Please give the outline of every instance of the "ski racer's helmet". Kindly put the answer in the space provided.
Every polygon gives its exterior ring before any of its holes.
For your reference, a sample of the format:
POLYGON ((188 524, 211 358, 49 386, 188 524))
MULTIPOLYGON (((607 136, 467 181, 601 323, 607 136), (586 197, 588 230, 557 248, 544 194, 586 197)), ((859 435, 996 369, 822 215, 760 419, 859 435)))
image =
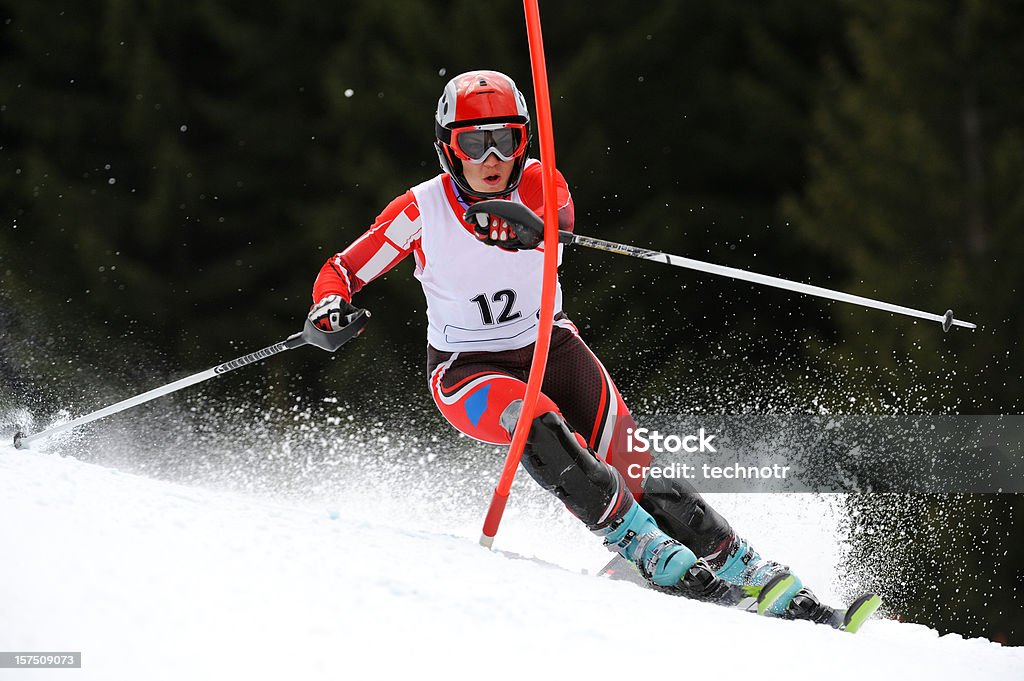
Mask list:
POLYGON ((529 116, 525 98, 510 77, 496 71, 478 70, 464 73, 455 77, 448 82, 439 100, 435 117, 435 146, 442 170, 450 175, 463 194, 477 200, 509 195, 519 184, 526 161, 530 139, 529 116), (466 179, 463 170, 463 163, 482 163, 492 152, 504 161, 515 160, 507 187, 497 192, 481 192, 472 188, 466 179))

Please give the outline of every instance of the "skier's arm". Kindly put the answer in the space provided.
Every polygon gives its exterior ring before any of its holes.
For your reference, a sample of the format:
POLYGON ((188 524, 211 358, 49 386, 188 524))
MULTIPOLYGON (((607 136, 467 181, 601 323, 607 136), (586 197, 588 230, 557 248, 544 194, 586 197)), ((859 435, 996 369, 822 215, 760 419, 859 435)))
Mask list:
MULTIPOLYGON (((465 219, 473 224, 475 237, 483 243, 511 251, 538 248, 543 250, 543 219, 545 210, 542 182, 541 163, 532 162, 525 167, 519 187, 519 195, 523 205, 519 207, 519 217, 514 217, 517 212, 509 205, 501 215, 488 214, 488 201, 476 203, 467 210, 465 219), (523 206, 530 210, 522 210, 523 206)), ((556 168, 555 179, 559 229, 571 232, 574 227, 574 205, 565 179, 556 168)))
MULTIPOLYGON (((536 248, 543 250, 542 244, 544 229, 543 222, 545 207, 540 163, 531 162, 524 170, 518 193, 523 204, 498 201, 494 202, 483 201, 474 204, 466 211, 465 219, 473 224, 475 237, 483 243, 511 251, 526 250, 536 248), (493 207, 491 203, 502 206, 501 210, 493 207), (497 214, 488 213, 493 208, 497 214)), ((574 226, 574 205, 564 177, 555 169, 556 200, 559 229, 571 232, 574 226)))
MULTIPOLYGON (((519 188, 520 197, 525 205, 529 207, 542 218, 544 217, 544 206, 542 182, 542 165, 538 163, 531 163, 524 169, 519 188)), ((566 181, 562 174, 556 169, 556 192, 560 230, 573 231, 574 225, 574 204, 566 181)))
POLYGON ((337 295, 346 301, 351 301, 353 295, 374 279, 391 269, 412 252, 418 250, 421 227, 420 214, 414 195, 410 190, 391 202, 376 219, 372 227, 343 251, 332 255, 322 267, 314 283, 312 295, 314 304, 331 295, 337 295))

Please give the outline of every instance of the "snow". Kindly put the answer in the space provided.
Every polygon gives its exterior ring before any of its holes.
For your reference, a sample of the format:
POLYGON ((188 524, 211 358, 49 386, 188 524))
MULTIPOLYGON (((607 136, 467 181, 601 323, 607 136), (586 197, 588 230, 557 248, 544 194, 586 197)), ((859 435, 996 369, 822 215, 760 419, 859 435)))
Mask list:
MULTIPOLYGON (((399 678, 414 674, 431 678, 636 678, 885 679, 1024 679, 1024 649, 936 634, 925 626, 875 619, 854 636, 803 622, 778 621, 680 599, 592 576, 609 555, 564 512, 555 519, 518 504, 515 490, 493 553, 476 544, 482 512, 440 519, 425 500, 382 485, 376 492, 360 481, 364 494, 347 491, 296 500, 170 483, 76 460, 0 444, 0 651, 81 651, 81 670, 0 670, 0 679, 288 679, 399 678)), ((838 555, 827 503, 806 495, 758 495, 754 501, 737 496, 714 500, 768 554, 781 555, 828 597, 838 555), (793 543, 793 523, 802 523, 803 543, 793 543), (777 531, 779 517, 787 517, 788 532, 777 531)))

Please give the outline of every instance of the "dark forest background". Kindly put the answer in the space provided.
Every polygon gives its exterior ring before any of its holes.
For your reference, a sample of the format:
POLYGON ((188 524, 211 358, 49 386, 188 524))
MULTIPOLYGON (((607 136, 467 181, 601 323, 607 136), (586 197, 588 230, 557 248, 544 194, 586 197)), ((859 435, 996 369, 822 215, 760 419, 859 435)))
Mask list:
MULTIPOLYGON (((768 1, 706 3, 653 0, 626 12, 621 3, 547 3, 542 7, 558 163, 572 185, 579 232, 941 312, 949 307, 981 328, 943 333, 937 325, 594 252, 569 252, 562 273, 567 308, 638 412, 784 412, 894 414, 1017 414, 1024 398, 1020 289, 1024 275, 1024 6, 1021 2, 892 0, 887 3, 768 1)), ((316 2, 0 0, 0 406, 46 413, 69 403, 82 412, 278 341, 300 328, 315 273, 326 258, 360 234, 393 196, 438 172, 431 119, 439 92, 450 76, 477 67, 509 72, 533 101, 521 4, 395 0, 316 2)), ((947 630, 1024 644, 1019 586, 1024 568, 1024 508, 1015 495, 902 498, 866 494, 851 499, 854 552, 907 618, 947 630)), ((295 394, 337 395, 357 412, 431 412, 424 386, 424 302, 407 263, 368 288, 356 301, 375 313, 368 331, 353 348, 331 359, 309 351, 261 366, 212 390, 284 404, 295 394)))

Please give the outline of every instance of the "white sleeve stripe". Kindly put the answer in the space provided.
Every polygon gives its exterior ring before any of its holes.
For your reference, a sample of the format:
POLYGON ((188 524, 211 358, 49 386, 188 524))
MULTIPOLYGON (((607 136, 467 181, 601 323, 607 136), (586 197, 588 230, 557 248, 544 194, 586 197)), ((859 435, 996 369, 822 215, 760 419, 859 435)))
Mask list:
POLYGON ((385 271, 390 264, 396 257, 400 255, 400 251, 390 244, 384 243, 373 257, 355 273, 357 278, 364 283, 368 283, 385 271))
POLYGON ((411 220, 403 210, 387 227, 384 233, 386 238, 403 250, 407 250, 415 239, 419 237, 420 231, 420 220, 411 220))
POLYGON ((340 253, 335 255, 334 262, 336 272, 343 278, 350 295, 352 292, 352 288, 350 279, 348 275, 348 272, 342 262, 341 255, 340 253))

